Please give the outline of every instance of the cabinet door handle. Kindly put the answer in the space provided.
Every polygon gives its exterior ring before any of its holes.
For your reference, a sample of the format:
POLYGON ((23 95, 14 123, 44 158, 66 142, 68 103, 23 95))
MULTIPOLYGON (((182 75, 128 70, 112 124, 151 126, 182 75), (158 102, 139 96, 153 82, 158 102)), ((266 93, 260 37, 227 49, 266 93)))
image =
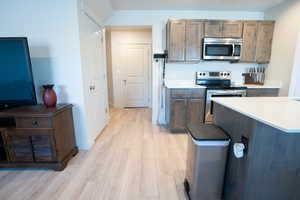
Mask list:
POLYGON ((244 155, 245 157, 248 151, 248 147, 249 139, 247 137, 243 136, 241 138, 241 142, 237 143, 234 144, 233 148, 233 152, 235 156, 235 157, 239 159, 244 157, 244 155))
POLYGON ((233 152, 235 157, 239 159, 243 158, 245 154, 245 145, 242 143, 235 143, 233 147, 233 152))
POLYGON ((245 148, 244 152, 245 151, 246 154, 248 151, 249 143, 249 139, 247 137, 243 136, 241 138, 241 142, 244 144, 245 148))
POLYGON ((32 124, 35 128, 36 127, 38 126, 38 122, 37 121, 33 121, 32 124))

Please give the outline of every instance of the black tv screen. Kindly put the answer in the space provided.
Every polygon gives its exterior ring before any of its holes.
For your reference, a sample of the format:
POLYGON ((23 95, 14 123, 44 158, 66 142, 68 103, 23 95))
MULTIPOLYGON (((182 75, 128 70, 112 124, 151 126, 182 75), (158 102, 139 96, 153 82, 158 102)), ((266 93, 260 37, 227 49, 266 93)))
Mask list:
POLYGON ((0 38, 0 108, 7 108, 17 106, 28 105, 32 105, 36 104, 36 97, 34 84, 33 79, 31 62, 28 45, 27 38, 0 38))

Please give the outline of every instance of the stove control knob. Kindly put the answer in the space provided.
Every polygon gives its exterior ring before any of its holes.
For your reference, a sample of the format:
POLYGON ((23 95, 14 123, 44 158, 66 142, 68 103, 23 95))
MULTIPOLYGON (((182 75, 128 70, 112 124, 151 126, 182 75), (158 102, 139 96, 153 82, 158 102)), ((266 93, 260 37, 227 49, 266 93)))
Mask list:
POLYGON ((207 75, 205 74, 207 73, 203 73, 203 76, 207 75))

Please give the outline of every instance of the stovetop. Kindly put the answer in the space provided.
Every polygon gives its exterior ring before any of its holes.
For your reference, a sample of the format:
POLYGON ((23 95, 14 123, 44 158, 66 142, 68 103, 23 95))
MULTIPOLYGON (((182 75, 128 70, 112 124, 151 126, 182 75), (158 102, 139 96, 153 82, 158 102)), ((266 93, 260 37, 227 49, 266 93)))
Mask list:
POLYGON ((227 85, 201 85, 204 86, 208 89, 211 90, 245 90, 248 88, 244 86, 227 85))
POLYGON ((206 87, 207 89, 214 90, 246 90, 247 88, 248 87, 241 86, 237 86, 232 84, 231 79, 231 72, 196 72, 196 85, 198 85, 206 87))
POLYGON ((207 89, 214 90, 245 90, 248 88, 244 86, 241 86, 233 85, 230 80, 221 80, 223 81, 217 80, 219 81, 213 80, 215 81, 209 80, 210 81, 204 80, 196 80, 196 85, 198 85, 206 87, 207 89))

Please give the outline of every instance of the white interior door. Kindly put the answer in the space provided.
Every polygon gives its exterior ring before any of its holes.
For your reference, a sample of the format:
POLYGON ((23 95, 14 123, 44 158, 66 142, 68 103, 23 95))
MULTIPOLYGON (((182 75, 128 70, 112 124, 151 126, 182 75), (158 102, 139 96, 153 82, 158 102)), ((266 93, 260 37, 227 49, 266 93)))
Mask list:
POLYGON ((83 43, 83 53, 84 57, 83 61, 84 65, 84 70, 83 68, 85 84, 88 89, 85 100, 86 102, 88 121, 89 132, 91 133, 91 139, 94 140, 101 132, 105 126, 108 122, 108 103, 107 99, 108 97, 107 92, 106 69, 106 64, 104 59, 106 55, 104 50, 105 46, 104 40, 105 40, 104 34, 100 35, 95 33, 91 31, 92 33, 87 35, 83 43))
POLYGON ((150 78, 150 49, 151 51, 150 45, 134 44, 121 44, 120 67, 120 74, 121 74, 120 78, 122 97, 123 107, 149 107, 150 100, 149 96, 150 90, 150 82, 149 84, 150 78))

